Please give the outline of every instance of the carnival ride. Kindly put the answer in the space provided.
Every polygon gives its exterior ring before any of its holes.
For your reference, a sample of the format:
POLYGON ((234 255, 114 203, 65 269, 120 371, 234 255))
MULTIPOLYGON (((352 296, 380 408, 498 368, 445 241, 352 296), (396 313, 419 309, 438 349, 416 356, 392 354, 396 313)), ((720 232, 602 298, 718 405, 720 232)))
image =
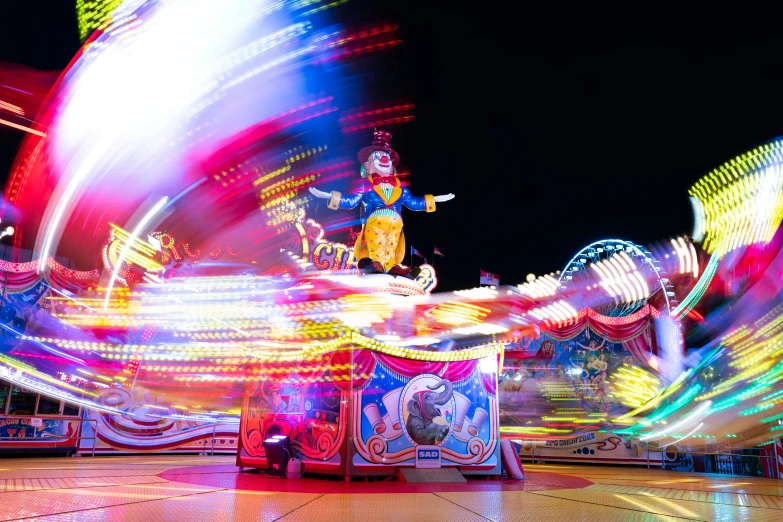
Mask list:
POLYGON ((353 217, 321 225, 309 187, 358 177, 352 133, 410 121, 410 103, 352 110, 340 105, 353 94, 332 78, 330 64, 394 47, 399 40, 394 24, 351 30, 337 27, 309 2, 266 3, 232 0, 218 7, 212 2, 126 2, 92 36, 51 91, 19 153, 7 187, 3 219, 15 225, 17 262, 2 261, 4 301, 0 377, 14 385, 81 407, 105 450, 146 451, 204 448, 210 440, 239 441, 239 463, 263 466, 263 439, 277 433, 288 435, 313 470, 344 474, 388 474, 392 466, 412 464, 412 448, 424 442, 440 446, 449 464, 484 473, 498 472, 498 438, 509 437, 550 460, 662 461, 662 449, 702 437, 764 445, 780 430, 782 368, 780 223, 783 216, 783 140, 773 141, 728 162, 695 184, 691 192, 696 224, 693 234, 646 247, 613 238, 586 245, 562 270, 512 287, 484 287, 437 294, 435 269, 425 264, 414 279, 384 273, 358 276, 352 247, 327 239, 325 231, 359 224, 353 217), (323 81, 319 94, 311 94, 306 84, 323 81), (57 261, 68 257, 81 271, 57 261))
MULTIPOLYGON (((614 302, 594 306, 594 310, 609 316, 622 316, 630 314, 641 308, 651 299, 660 300, 662 304, 656 308, 669 311, 677 304, 673 287, 667 273, 662 268, 661 262, 646 248, 628 241, 610 239, 593 242, 582 249, 572 258, 560 273, 559 281, 561 290, 567 290, 569 286, 585 287, 596 282, 615 298, 614 302), (649 288, 647 280, 653 280, 653 286, 649 288)), ((677 251, 673 254, 679 259, 688 259, 688 254, 677 251)), ((677 248, 689 248, 681 237, 676 244, 677 248)), ((695 255, 695 249, 689 243, 692 255, 695 255)), ((698 262, 694 266, 694 272, 698 273, 698 262)), ((666 260, 671 257, 669 253, 664 253, 666 260)))

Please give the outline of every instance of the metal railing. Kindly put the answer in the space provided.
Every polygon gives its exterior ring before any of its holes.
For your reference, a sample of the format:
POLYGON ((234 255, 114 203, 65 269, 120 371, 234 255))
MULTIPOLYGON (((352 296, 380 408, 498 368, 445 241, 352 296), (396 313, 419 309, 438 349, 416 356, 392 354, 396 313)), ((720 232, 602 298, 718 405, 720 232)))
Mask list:
MULTIPOLYGON (((647 451, 647 464, 648 470, 650 467, 650 453, 660 452, 661 450, 658 448, 652 447, 648 449, 648 447, 642 448, 647 451)), ((538 446, 545 447, 547 446, 533 445, 531 449, 529 457, 531 464, 535 464, 536 460, 536 449, 538 446)), ((629 464, 639 464, 640 459, 628 457, 627 462, 629 464)), ((539 461, 543 460, 544 461, 548 460, 546 455, 539 456, 539 461)), ((520 459, 527 456, 527 455, 519 454, 520 459)), ((558 458, 553 458, 552 460, 556 461, 558 458)), ((600 463, 600 460, 596 461, 600 463)))
MULTIPOLYGON (((211 441, 211 445, 210 456, 214 456, 215 439, 216 425, 218 424, 213 423, 212 436, 211 441)), ((203 456, 207 455, 206 447, 205 450, 199 455, 203 456)))
MULTIPOLYGON (((661 451, 663 451, 662 455, 666 454, 700 456, 704 457, 705 468, 709 467, 710 469, 703 472, 730 475, 753 476, 757 476, 759 471, 763 476, 764 470, 763 463, 765 459, 770 459, 771 463, 770 469, 774 471, 774 478, 779 479, 783 478, 780 474, 776 461, 776 454, 767 455, 746 453, 739 453, 743 449, 732 450, 725 452, 720 452, 677 450, 668 450, 669 446, 664 446, 661 451), (755 463, 754 459, 758 459, 757 466, 753 465, 747 466, 746 463, 755 463)), ((663 457, 662 462, 661 469, 666 469, 667 460, 663 457)))
MULTIPOLYGON (((0 437, 0 449, 3 449, 3 442, 26 443, 31 443, 30 448, 18 448, 23 449, 34 449, 33 444, 49 444, 54 445, 50 449, 73 447, 61 445, 65 442, 73 442, 77 452, 84 449, 91 450, 91 457, 95 456, 97 440, 97 432, 98 420, 82 418, 65 418, 57 416, 3 415, 0 419, 17 419, 26 421, 30 419, 55 420, 69 422, 78 421, 80 428, 75 436, 71 436, 51 434, 45 437, 39 437, 39 426, 30 426, 34 429, 31 435, 22 437, 17 436, 9 437, 0 437), (92 430, 92 436, 85 436, 84 423, 91 425, 92 430), (81 448, 81 441, 92 441, 92 448, 81 448)), ((201 456, 214 456, 215 452, 216 432, 217 423, 213 423, 212 428, 211 440, 209 449, 205 446, 201 456)))
MULTIPOLYGON (((756 476, 765 472, 763 465, 764 459, 770 459, 769 473, 774 475, 775 479, 783 479, 776 464, 776 454, 769 455, 740 453, 744 449, 737 449, 726 452, 715 451, 711 452, 707 451, 671 450, 669 445, 661 446, 647 446, 643 447, 647 454, 647 468, 651 469, 651 454, 657 453, 661 454, 660 469, 666 469, 667 465, 676 464, 671 460, 667 461, 666 455, 676 455, 703 456, 705 460, 709 459, 710 465, 705 467, 710 469, 703 472, 731 475, 756 476), (758 466, 753 465, 747 466, 747 462, 754 462, 753 459, 758 459, 758 466)), ((531 464, 536 464, 536 445, 532 445, 529 456, 531 464)), ((628 463, 634 463, 638 464, 638 460, 629 459, 628 463)), ((546 460, 546 456, 539 456, 538 461, 546 460)), ((527 457, 527 455, 520 455, 520 458, 527 457)))
POLYGON ((78 429, 75 436, 71 436, 51 434, 46 437, 38 437, 38 426, 32 426, 33 430, 32 436, 28 437, 0 437, 0 448, 2 448, 2 441, 6 441, 18 443, 30 442, 33 443, 54 443, 54 449, 58 449, 60 443, 66 441, 75 441, 75 448, 78 452, 81 440, 92 440, 92 452, 91 456, 95 457, 95 452, 97 437, 97 420, 91 419, 73 419, 56 416, 45 416, 41 415, 29 416, 21 416, 3 415, 2 419, 29 419, 54 420, 64 422, 69 422, 78 421, 80 429, 78 429), (93 433, 92 437, 84 437, 83 423, 92 423, 93 433))

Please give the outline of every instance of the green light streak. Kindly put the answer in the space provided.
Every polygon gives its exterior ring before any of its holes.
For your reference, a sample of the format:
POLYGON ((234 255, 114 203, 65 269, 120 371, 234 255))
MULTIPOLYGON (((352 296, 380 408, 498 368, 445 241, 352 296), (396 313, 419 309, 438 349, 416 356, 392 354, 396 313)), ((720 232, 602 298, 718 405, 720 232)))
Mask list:
POLYGON ((756 414, 774 407, 774 404, 766 404, 762 405, 746 410, 740 411, 739 414, 743 416, 747 416, 756 414))
POLYGON ((340 5, 347 3, 348 0, 337 0, 327 4, 310 10, 302 14, 302 16, 306 16, 340 5))
MULTIPOLYGON (((711 409, 714 412, 734 406, 756 395, 763 393, 773 385, 783 378, 783 362, 776 365, 760 377, 756 378, 753 385, 742 390, 730 397, 715 403, 711 409)), ((762 401, 754 408, 747 410, 740 411, 739 414, 745 416, 751 415, 770 408, 775 404, 766 404, 762 401)))
POLYGON ((783 390, 776 392, 767 396, 763 397, 762 400, 766 401, 782 397, 783 395, 783 390))
POLYGON ((693 309, 704 294, 709 286, 717 270, 718 264, 718 256, 711 256, 710 259, 697 283, 683 300, 670 314, 680 319, 693 309))
POLYGON ((697 383, 690 388, 676 400, 642 422, 645 425, 649 425, 665 418, 687 405, 695 395, 696 395, 701 391, 702 387, 701 385, 697 383))

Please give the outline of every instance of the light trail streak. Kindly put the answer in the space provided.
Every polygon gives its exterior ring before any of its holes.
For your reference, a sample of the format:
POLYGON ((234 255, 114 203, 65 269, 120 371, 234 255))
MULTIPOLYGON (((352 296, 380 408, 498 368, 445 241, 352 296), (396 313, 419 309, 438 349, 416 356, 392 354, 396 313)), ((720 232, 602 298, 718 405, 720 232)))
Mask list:
POLYGON ((46 133, 21 125, 8 121, 9 120, 0 119, 0 124, 13 128, 27 132, 42 137, 47 137, 46 133))
POLYGON ((103 310, 107 311, 112 290, 118 276, 119 271, 125 258, 129 253, 133 244, 147 225, 163 208, 169 200, 168 196, 164 196, 141 220, 135 228, 120 253, 119 257, 112 273, 106 290, 106 294, 104 299, 103 310))
POLYGON ((683 419, 674 424, 656 432, 651 433, 644 436, 640 437, 639 441, 646 441, 663 438, 665 436, 670 433, 678 430, 708 415, 709 406, 713 403, 710 401, 706 401, 697 407, 683 419))

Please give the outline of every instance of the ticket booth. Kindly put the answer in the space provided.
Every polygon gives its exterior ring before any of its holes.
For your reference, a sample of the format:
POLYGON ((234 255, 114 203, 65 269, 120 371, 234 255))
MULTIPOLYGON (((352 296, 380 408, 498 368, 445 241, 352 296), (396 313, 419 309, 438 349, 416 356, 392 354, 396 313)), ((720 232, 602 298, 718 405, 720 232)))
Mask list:
POLYGON ((463 473, 499 474, 499 418, 497 394, 497 375, 502 347, 491 345, 451 352, 435 352, 388 345, 353 333, 323 346, 320 352, 292 361, 270 361, 249 367, 241 416, 237 466, 254 468, 267 468, 263 441, 276 435, 286 435, 291 439, 292 452, 302 460, 304 471, 349 476, 381 476, 395 474, 398 467, 416 466, 417 447, 427 447, 440 454, 440 467, 456 467, 463 473))

